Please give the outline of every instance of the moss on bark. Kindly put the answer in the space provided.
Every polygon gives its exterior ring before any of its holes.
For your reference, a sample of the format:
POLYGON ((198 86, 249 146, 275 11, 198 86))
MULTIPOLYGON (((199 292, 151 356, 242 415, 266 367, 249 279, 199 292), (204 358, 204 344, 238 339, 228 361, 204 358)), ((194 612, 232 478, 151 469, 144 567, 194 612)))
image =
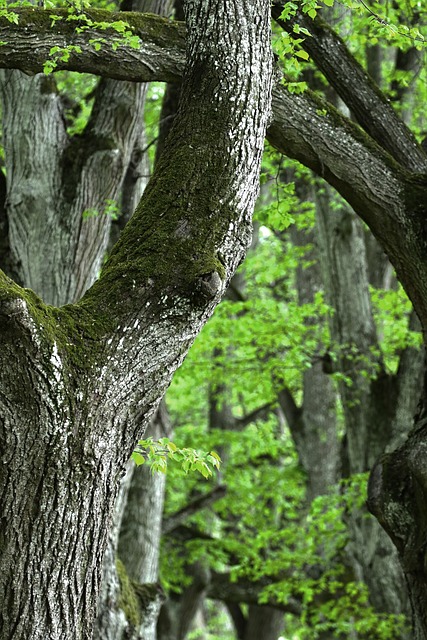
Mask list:
POLYGON ((116 561, 116 568, 120 586, 120 593, 118 602, 118 606, 122 609, 125 614, 127 621, 134 627, 138 627, 141 623, 141 610, 138 596, 122 562, 118 558, 116 561))

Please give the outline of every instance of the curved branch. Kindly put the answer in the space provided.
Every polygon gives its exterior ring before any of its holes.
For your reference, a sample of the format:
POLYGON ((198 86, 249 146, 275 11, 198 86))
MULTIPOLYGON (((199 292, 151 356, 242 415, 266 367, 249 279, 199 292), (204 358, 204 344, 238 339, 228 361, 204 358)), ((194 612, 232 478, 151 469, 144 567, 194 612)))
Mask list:
POLYGON ((52 48, 67 49, 70 57, 66 60, 56 59, 55 71, 66 70, 93 74, 120 80, 141 81, 156 81, 174 82, 180 79, 184 71, 185 33, 184 24, 153 15, 142 14, 135 12, 112 12, 91 8, 90 13, 84 13, 93 22, 106 24, 122 21, 128 24, 131 32, 140 39, 139 48, 135 49, 124 43, 121 35, 113 29, 86 28, 86 22, 66 21, 69 13, 66 9, 47 10, 35 8, 27 8, 13 11, 18 17, 18 23, 10 22, 4 17, 0 17, 0 68, 18 69, 30 75, 43 72, 46 61, 53 59, 50 52, 52 48), (95 47, 97 40, 101 47, 98 51, 95 47), (75 27, 85 29, 78 33, 75 27))
MULTIPOLYGON (((217 600, 221 600, 227 603, 242 603, 258 605, 261 596, 271 581, 266 579, 255 582, 244 578, 240 578, 236 580, 232 580, 229 573, 222 573, 212 572, 210 581, 207 590, 207 597, 217 600)), ((285 604, 270 597, 266 605, 297 616, 301 614, 301 604, 297 598, 290 596, 285 604)))
MULTIPOLYGON (((274 119, 268 133, 269 140, 280 151, 300 161, 323 177, 342 194, 371 229, 388 254, 417 311, 423 325, 427 327, 427 259, 422 245, 425 233, 423 220, 426 214, 427 186, 422 178, 408 175, 391 156, 356 125, 347 119, 325 102, 307 93, 303 95, 289 94, 284 87, 277 86, 273 98, 274 119)), ((55 12, 61 18, 50 31, 51 11, 24 9, 19 12, 19 25, 10 24, 4 18, 0 20, 0 38, 9 43, 0 47, 0 66, 23 68, 35 72, 40 70, 50 47, 80 43, 81 53, 71 52, 68 62, 61 62, 59 68, 95 73, 117 78, 138 80, 175 79, 180 75, 184 66, 184 28, 179 24, 155 17, 129 13, 111 13, 90 9, 93 21, 125 19, 134 33, 138 34, 142 42, 140 50, 120 47, 118 51, 111 51, 104 45, 98 53, 89 42, 98 32, 75 33, 75 25, 65 21, 66 12, 55 12)), ((388 128, 399 130, 397 125, 388 128)))
POLYGON ((329 182, 346 199, 356 212, 368 225, 388 255, 395 268, 396 272, 412 301, 423 326, 427 326, 427 257, 423 247, 427 239, 424 221, 427 215, 427 182, 424 176, 409 173, 397 164, 392 157, 376 143, 357 125, 341 114, 328 103, 308 91, 301 95, 291 94, 282 86, 276 86, 273 92, 273 121, 267 133, 268 140, 279 151, 301 162, 329 182))
POLYGON ((310 32, 311 37, 306 37, 302 45, 314 62, 343 100, 363 129, 399 162, 409 170, 423 172, 427 171, 427 157, 410 131, 372 79, 352 55, 343 41, 326 22, 318 16, 313 20, 299 10, 294 17, 286 21, 280 20, 280 15, 283 9, 283 3, 276 1, 272 9, 272 14, 280 26, 294 37, 293 26, 297 24, 310 32))

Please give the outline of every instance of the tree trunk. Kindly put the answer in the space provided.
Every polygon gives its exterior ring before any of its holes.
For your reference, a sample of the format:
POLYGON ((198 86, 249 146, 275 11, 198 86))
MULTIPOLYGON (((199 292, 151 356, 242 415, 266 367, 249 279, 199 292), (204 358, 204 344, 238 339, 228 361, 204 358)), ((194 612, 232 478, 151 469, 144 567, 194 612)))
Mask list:
MULTIPOLYGON (((279 394, 279 402, 285 416, 295 444, 301 464, 307 474, 308 482, 308 493, 307 497, 309 501, 320 495, 328 493, 337 480, 340 466, 339 443, 336 420, 336 410, 337 394, 330 377, 326 371, 327 345, 318 344, 319 353, 325 353, 324 359, 313 363, 303 374, 303 404, 298 408, 292 395, 288 389, 283 389, 279 394)), ((312 246, 304 255, 304 262, 308 262, 309 267, 297 267, 296 280, 299 303, 301 305, 313 303, 315 296, 323 287, 321 270, 316 242, 317 234, 313 231, 302 231, 291 226, 291 238, 294 245, 300 247, 312 246)), ((312 199, 311 188, 299 181, 298 190, 304 200, 312 199)))
POLYGON ((377 462, 370 475, 368 490, 368 507, 388 534, 397 548, 407 584, 412 612, 413 632, 413 640, 425 640, 427 636, 427 617, 425 604, 427 600, 426 545, 427 536, 426 499, 425 443, 427 438, 425 403, 426 388, 424 385, 423 400, 419 406, 414 426, 404 444, 391 453, 384 454, 377 462))
POLYGON ((258 640, 262 637, 262 640, 276 640, 283 631, 284 621, 284 616, 282 611, 265 606, 261 606, 251 605, 249 608, 244 640, 258 640))
MULTIPOLYGON (((120 476, 141 429, 141 417, 147 422, 193 339, 216 305, 248 242, 269 103, 271 75, 268 3, 264 0, 249 3, 244 0, 228 5, 213 0, 187 4, 188 58, 181 108, 157 171, 133 217, 113 251, 100 279, 78 304, 56 309, 44 305, 41 300, 0 274, 1 372, 1 412, 0 435, 2 441, 0 599, 3 603, 0 638, 68 640, 90 639, 98 595, 100 572, 120 476), (230 59, 236 62, 235 73, 230 74, 230 59)), ((115 169, 115 149, 102 149, 95 161, 115 169)), ((71 298, 84 288, 84 281, 66 282, 63 289, 71 298)), ((82 171, 91 167, 79 162, 82 171)))
MULTIPOLYGON (((419 354, 414 350, 407 350, 402 356, 398 374, 393 376, 384 371, 381 356, 374 356, 379 351, 371 308, 363 232, 349 210, 342 209, 336 212, 330 206, 325 194, 319 198, 317 212, 317 228, 328 299, 335 311, 332 317, 332 338, 338 349, 337 370, 342 371, 352 383, 342 382, 340 387, 346 430, 344 457, 344 475, 368 471, 376 460, 397 437, 401 438, 410 421, 419 394, 421 365, 419 354)), ((377 611, 393 613, 409 613, 405 585, 399 562, 393 546, 374 520, 354 509, 349 513, 350 541, 347 549, 356 578, 366 583, 369 589, 370 599, 377 611)))
POLYGON ((116 553, 123 514, 132 477, 134 467, 133 463, 129 461, 126 472, 121 482, 114 510, 113 523, 109 531, 107 547, 104 556, 100 593, 98 604, 98 614, 95 621, 93 635, 93 640, 133 640, 137 620, 140 616, 140 608, 126 575, 117 560, 116 553))
POLYGON ((40 75, 31 78, 17 71, 3 72, 1 85, 3 105, 3 129, 6 152, 7 192, 7 214, 9 226, 9 239, 13 262, 18 265, 19 280, 40 295, 47 303, 59 305, 78 299, 93 282, 98 274, 109 238, 111 218, 104 213, 109 201, 117 201, 124 176, 136 141, 140 135, 146 86, 103 79, 97 89, 95 102, 90 120, 83 135, 69 139, 65 129, 63 109, 53 78, 40 75))

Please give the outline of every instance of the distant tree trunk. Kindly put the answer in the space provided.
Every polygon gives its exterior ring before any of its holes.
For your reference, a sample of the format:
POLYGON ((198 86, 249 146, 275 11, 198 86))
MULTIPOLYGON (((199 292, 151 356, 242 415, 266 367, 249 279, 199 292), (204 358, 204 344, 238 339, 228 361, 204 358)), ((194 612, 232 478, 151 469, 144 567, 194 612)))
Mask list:
POLYGON ((246 626, 246 631, 244 636, 244 640, 258 640, 262 637, 262 640, 277 640, 280 635, 283 631, 284 623, 284 616, 282 611, 265 606, 250 605, 248 612, 248 618, 246 626))
POLYGON ((18 71, 2 71, 3 131, 6 152, 7 213, 12 260, 17 266, 19 280, 40 295, 50 304, 59 305, 78 299, 93 282, 98 274, 108 241, 111 219, 104 212, 109 201, 117 201, 124 176, 136 141, 139 136, 146 88, 142 85, 111 80, 101 80, 97 89, 95 102, 90 120, 83 134, 70 139, 66 133, 63 109, 53 78, 40 75, 29 77, 18 71))
MULTIPOLYGON (((0 472, 1 556, 0 561, 1 639, 88 640, 92 634, 102 563, 120 475, 144 423, 151 417, 170 380, 198 331, 212 312, 247 246, 269 105, 271 77, 271 56, 269 42, 269 6, 266 0, 240 1, 225 5, 217 0, 187 3, 188 60, 180 110, 157 171, 129 224, 112 252, 99 280, 79 303, 56 310, 0 274, 1 371, 0 430, 3 463, 0 472), (236 72, 230 74, 229 61, 236 60, 236 72)), ((71 219, 69 207, 57 226, 65 230, 68 251, 75 234, 91 233, 97 248, 85 257, 94 271, 105 220, 98 217, 86 228, 81 219, 82 209, 100 204, 94 199, 81 199, 78 189, 67 190, 69 176, 86 172, 90 181, 94 165, 106 168, 102 197, 115 197, 108 176, 124 168, 112 131, 93 157, 68 153, 61 201, 80 205, 71 219), (77 231, 68 232, 76 216, 77 231)), ((16 250, 33 252, 27 233, 44 256, 48 243, 30 226, 23 235, 20 231, 20 200, 11 200, 15 215, 10 237, 16 250)), ((59 288, 66 299, 75 298, 87 285, 87 278, 59 274, 63 281, 59 288)), ((27 202, 29 189, 26 173, 17 174, 18 159, 8 161, 8 176, 27 202)), ((50 105, 58 109, 57 97, 44 85, 40 100, 45 118, 50 105)), ((45 159, 52 180, 58 180, 60 160, 45 159)), ((53 272, 39 265, 37 280, 54 281, 53 272)), ((50 301, 57 302, 57 287, 48 285, 50 301)), ((32 155, 23 135, 24 161, 32 155)), ((57 202, 55 198, 44 203, 47 211, 57 202)), ((57 158, 58 144, 52 144, 50 153, 57 158)), ((104 126, 96 124, 92 135, 100 134, 104 126)), ((59 142, 64 142, 65 133, 58 127, 59 142)), ((7 149, 14 142, 9 129, 7 149)), ((115 110, 114 94, 111 98, 111 114, 115 110)), ((29 81, 43 83, 47 80, 38 78, 29 81)))
MULTIPOLYGON (((346 430, 344 454, 344 475, 369 471, 377 459, 386 449, 402 439, 411 421, 421 386, 422 356, 417 350, 407 349, 402 355, 398 373, 394 376, 385 372, 379 350, 371 308, 367 264, 364 243, 364 234, 352 212, 344 208, 337 212, 329 206, 329 196, 323 195, 318 198, 317 215, 317 228, 328 301, 334 309, 331 328, 333 340, 339 353, 336 365, 351 381, 351 385, 343 382, 340 387, 346 430)), ((348 550, 356 578, 368 584, 371 601, 377 611, 408 614, 408 604, 404 579, 394 547, 375 520, 367 518, 365 514, 352 511, 349 521, 351 540, 348 550)))
MULTIPOLYGON (((302 466, 307 475, 308 483, 307 499, 310 501, 316 497, 328 493, 337 480, 341 465, 336 413, 336 391, 327 371, 328 363, 327 345, 320 343, 316 346, 323 359, 319 357, 303 374, 303 396, 301 406, 297 405, 289 389, 282 389, 278 396, 280 406, 285 416, 302 466)), ((313 246, 304 255, 304 262, 308 262, 309 266, 297 268, 296 281, 299 305, 312 304, 317 293, 323 289, 323 283, 316 241, 315 231, 304 231, 291 227, 290 234, 294 246, 302 247, 313 246)), ((313 198, 312 188, 300 180, 296 185, 302 200, 309 200, 313 198)))

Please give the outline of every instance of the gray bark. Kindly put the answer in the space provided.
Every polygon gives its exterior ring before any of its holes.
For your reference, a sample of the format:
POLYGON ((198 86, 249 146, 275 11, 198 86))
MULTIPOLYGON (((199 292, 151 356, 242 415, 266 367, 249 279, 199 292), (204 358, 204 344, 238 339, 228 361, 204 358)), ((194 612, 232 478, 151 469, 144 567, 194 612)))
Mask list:
MULTIPOLYGON (((339 451, 339 444, 336 421, 336 392, 329 376, 325 371, 325 362, 321 360, 313 363, 303 374, 303 400, 301 406, 297 406, 289 390, 284 388, 279 394, 278 399, 293 437, 300 461, 307 474, 308 482, 308 497, 310 501, 317 496, 328 493, 337 480, 340 466, 339 451)), ((322 289, 322 280, 316 244, 316 233, 299 231, 294 227, 291 231, 292 242, 297 246, 305 246, 309 243, 314 245, 305 255, 305 259, 310 263, 309 267, 297 269, 296 282, 300 304, 312 303, 316 293, 322 289)), ((327 345, 318 344, 319 353, 326 353, 327 345)), ((311 195, 304 186, 304 199, 311 195)))
POLYGON ((79 303, 58 310, 44 305, 41 300, 0 274, 1 372, 1 517, 0 600, 7 605, 1 610, 1 638, 66 640, 90 639, 98 594, 100 571, 120 475, 141 428, 141 417, 147 422, 195 335, 211 313, 247 246, 269 104, 271 73, 268 2, 243 0, 230 6, 212 0, 188 4, 188 62, 180 111, 157 171, 133 217, 116 246, 100 278, 79 303), (236 60, 235 73, 230 73, 229 60, 236 60), (209 176, 203 168, 209 165, 209 176))
MULTIPOLYGON (((323 177, 343 195, 371 229, 389 256, 401 281, 412 301, 423 325, 427 325, 427 265, 423 248, 426 187, 420 175, 403 171, 402 166, 425 170, 427 158, 404 125, 398 122, 381 94, 364 73, 357 73, 357 82, 346 83, 347 74, 340 83, 333 65, 328 65, 329 80, 337 84, 337 91, 344 91, 342 84, 346 84, 346 102, 356 101, 360 114, 359 120, 369 131, 369 135, 336 111, 327 103, 307 93, 303 95, 290 94, 282 87, 276 87, 274 94, 274 119, 269 131, 269 139, 274 146, 284 153, 297 159, 323 177), (367 125, 373 112, 378 113, 371 131, 367 125), (386 140, 381 139, 380 130, 388 122, 386 140), (398 156, 401 164, 395 161, 398 156)), ((87 45, 90 35, 86 34, 86 45, 82 42, 82 53, 71 57, 64 67, 122 78, 148 80, 153 78, 175 80, 179 72, 171 78, 167 54, 163 63, 158 57, 150 70, 149 47, 157 47, 167 39, 167 53, 172 52, 182 61, 183 32, 166 22, 156 23, 160 30, 145 28, 144 45, 138 53, 132 53, 131 71, 126 64, 126 51, 111 57, 107 70, 87 45)), ((16 40, 23 36, 22 25, 33 38, 34 32, 43 39, 46 35, 44 27, 34 25, 32 15, 24 10, 20 15, 22 26, 8 30, 11 47, 6 56, 0 57, 0 66, 23 65, 31 59, 28 43, 24 46, 20 56, 16 40)), ((58 27, 62 40, 55 34, 49 37, 49 45, 74 42, 68 31, 64 32, 60 21, 58 27)), ((345 68, 351 71, 356 68, 349 53, 345 52, 345 68)), ((326 28, 335 47, 335 34, 326 28)), ((131 17, 129 21, 136 30, 141 29, 131 17)), ((338 49, 345 46, 340 40, 338 49)), ((318 28, 323 35, 323 25, 318 28)))
MULTIPOLYGON (((424 329, 427 325, 427 272, 424 246, 426 241, 424 222, 425 217, 426 187, 422 177, 403 171, 399 163, 407 167, 425 167, 425 158, 419 148, 413 144, 400 124, 394 128, 392 116, 386 133, 392 137, 391 145, 380 138, 376 126, 370 133, 372 139, 324 103, 309 95, 295 97, 279 87, 275 92, 275 117, 268 136, 273 144, 285 153, 302 161, 335 186, 370 227, 388 254, 413 302, 424 329), (397 150, 395 131, 403 136, 401 151, 397 150), (383 148, 372 141, 379 141, 383 148)), ((82 54, 71 56, 68 67, 126 78, 150 79, 163 73, 165 79, 175 79, 182 70, 182 33, 179 26, 164 23, 160 35, 147 35, 144 46, 138 53, 128 50, 122 53, 123 64, 117 65, 119 54, 104 52, 99 56, 88 50, 87 43, 92 34, 81 37, 82 54), (176 54, 175 62, 166 54, 164 63, 158 53, 161 39, 167 33, 168 49, 176 54), (157 53, 156 64, 151 69, 146 55, 149 46, 157 53)), ((419 500, 413 488, 413 479, 418 473, 413 464, 424 444, 424 434, 421 428, 394 457, 387 458, 387 468, 396 467, 404 476, 404 483, 394 482, 395 474, 378 474, 372 478, 371 507, 396 542, 406 521, 415 522, 419 530, 423 528, 423 512, 419 510, 419 500), (391 505, 401 504, 400 516, 390 516, 391 505)), ((3 21, 3 28, 7 30, 8 47, 2 47, 0 65, 18 67, 35 72, 40 70, 50 46, 72 42, 75 34, 63 29, 62 23, 52 34, 34 20, 34 13, 23 10, 18 28, 3 21), (34 34, 40 35, 41 59, 32 62, 34 34)), ((374 90, 369 95, 374 102, 360 100, 358 104, 361 124, 377 108, 388 119, 382 99, 374 90)), ((357 92, 366 98, 366 84, 363 77, 358 76, 360 82, 348 83, 347 89, 353 92, 346 101, 351 102, 357 92)), ((414 603, 418 602, 423 578, 414 579, 414 603)), ((414 550, 413 541, 408 540, 408 553, 400 545, 400 551, 410 557, 414 550)), ((214 288, 210 282, 202 288, 210 290, 214 288)), ((334 64, 328 73, 334 73, 334 64)))
POLYGON ((57 10, 32 8, 25 11, 19 10, 13 12, 18 14, 18 25, 10 22, 5 18, 0 18, 0 36, 5 43, 0 54, 0 68, 9 69, 18 69, 31 76, 43 72, 45 61, 51 59, 50 52, 51 48, 57 46, 61 49, 71 46, 69 59, 65 61, 57 60, 56 70, 65 70, 92 73, 103 77, 140 82, 160 81, 175 82, 181 80, 186 60, 184 55, 186 39, 184 25, 158 17, 125 12, 110 12, 91 8, 90 13, 94 22, 110 22, 123 21, 129 25, 132 33, 140 38, 140 48, 135 49, 124 43, 122 37, 115 31, 95 28, 77 33, 74 24, 66 21, 68 9, 57 10), (105 43, 98 52, 90 42, 93 38, 101 40, 108 39, 110 43, 116 36, 120 46, 117 50, 105 43), (52 14, 60 18, 52 28, 52 14))
MULTIPOLYGON (((131 149, 140 135, 146 86, 107 80, 101 82, 97 90, 92 115, 83 136, 69 139, 65 131, 62 105, 53 80, 40 76, 30 79, 18 72, 10 72, 3 85, 4 131, 8 146, 6 161, 8 169, 8 202, 7 211, 12 259, 20 265, 19 280, 35 290, 51 303, 69 302, 80 295, 94 280, 100 267, 110 232, 110 219, 102 213, 107 200, 116 198, 122 185, 124 172, 129 162, 131 149), (83 209, 99 210, 98 219, 83 220, 83 209), (30 144, 38 153, 29 152, 30 144), (40 109, 44 118, 39 117, 40 109)), ((105 562, 100 615, 97 622, 96 637, 118 639, 128 627, 128 622, 119 607, 120 588, 116 570, 115 554, 118 522, 109 535, 105 562)), ((117 513, 114 520, 120 520, 121 513, 117 513)))
POLYGON ((420 224, 426 202, 421 178, 404 172, 378 147, 354 125, 343 116, 311 95, 289 97, 284 89, 276 87, 273 94, 274 120, 268 131, 268 139, 279 150, 297 159, 323 177, 343 195, 357 213, 367 224, 387 253, 416 309, 420 319, 424 318, 427 288, 423 264, 425 260, 421 246, 424 235, 420 224), (327 112, 321 116, 322 104, 327 112))
POLYGON ((7 191, 6 210, 9 228, 9 240, 13 263, 17 264, 19 280, 44 298, 47 303, 59 305, 78 299, 93 282, 98 274, 108 241, 111 219, 103 213, 108 200, 117 200, 134 145, 140 133, 146 86, 103 79, 99 85, 91 118, 82 137, 69 138, 66 132, 62 105, 53 80, 40 75, 30 78, 17 71, 2 72, 1 93, 3 104, 3 133, 6 152, 7 191), (98 215, 84 218, 84 211, 97 211, 98 215))
POLYGON ((272 13, 282 27, 295 37, 293 28, 296 23, 301 27, 308 29, 312 37, 305 38, 302 45, 320 70, 345 103, 357 121, 370 136, 398 162, 410 170, 422 172, 427 170, 427 159, 421 148, 417 143, 413 134, 395 112, 390 103, 375 83, 349 51, 345 43, 319 15, 312 21, 304 11, 297 11, 296 16, 286 22, 279 19, 283 3, 279 0, 274 0, 272 13))
MULTIPOLYGON (((161 474, 153 474, 149 468, 144 466, 136 469, 130 461, 126 475, 121 484, 114 510, 114 523, 109 535, 108 546, 105 554, 98 615, 95 623, 94 639, 105 640, 147 640, 156 639, 156 627, 158 615, 164 599, 164 594, 158 583, 158 568, 165 482, 165 476, 161 474), (117 556, 122 564, 121 575, 129 582, 127 593, 120 582, 117 567, 117 556)), ((161 403, 157 412, 149 427, 149 433, 155 437, 170 435, 170 426, 165 404, 161 403)))
MULTIPOLYGON (((118 548, 118 555, 123 562, 130 577, 138 583, 155 583, 158 579, 158 572, 159 550, 162 527, 164 493, 166 476, 159 473, 153 474, 147 464, 134 470, 132 477, 120 533, 118 548)), ((171 428, 165 404, 162 402, 155 417, 150 426, 148 434, 157 439, 161 437, 171 437, 171 428)))
MULTIPOLYGON (((374 355, 378 347, 369 294, 369 285, 363 232, 354 216, 347 210, 334 211, 329 205, 327 195, 318 198, 317 219, 318 235, 327 294, 334 311, 331 329, 333 339, 339 350, 336 366, 351 380, 351 385, 342 382, 340 389, 346 429, 345 455, 347 463, 346 473, 359 473, 370 469, 378 458, 397 436, 402 438, 410 423, 421 388, 422 359, 417 351, 411 350, 402 355, 402 364, 396 377, 385 372, 380 357, 374 355), (408 365, 409 371, 403 372, 408 365)), ((354 511, 348 515, 351 541, 347 549, 356 578, 368 584, 372 604, 379 611, 408 613, 408 605, 403 575, 393 545, 375 520, 367 518, 364 514, 354 511)))
POLYGON ((98 603, 98 614, 94 625, 93 640, 119 640, 123 638, 131 638, 133 630, 123 607, 121 599, 122 591, 118 574, 116 554, 124 510, 133 473, 133 463, 129 461, 125 475, 121 482, 114 508, 113 522, 109 532, 107 547, 104 556, 100 595, 98 603))
POLYGON ((283 631, 284 623, 284 617, 282 611, 265 606, 255 606, 249 606, 248 618, 244 640, 258 640, 261 638, 264 640, 277 640, 277 639, 283 631))

